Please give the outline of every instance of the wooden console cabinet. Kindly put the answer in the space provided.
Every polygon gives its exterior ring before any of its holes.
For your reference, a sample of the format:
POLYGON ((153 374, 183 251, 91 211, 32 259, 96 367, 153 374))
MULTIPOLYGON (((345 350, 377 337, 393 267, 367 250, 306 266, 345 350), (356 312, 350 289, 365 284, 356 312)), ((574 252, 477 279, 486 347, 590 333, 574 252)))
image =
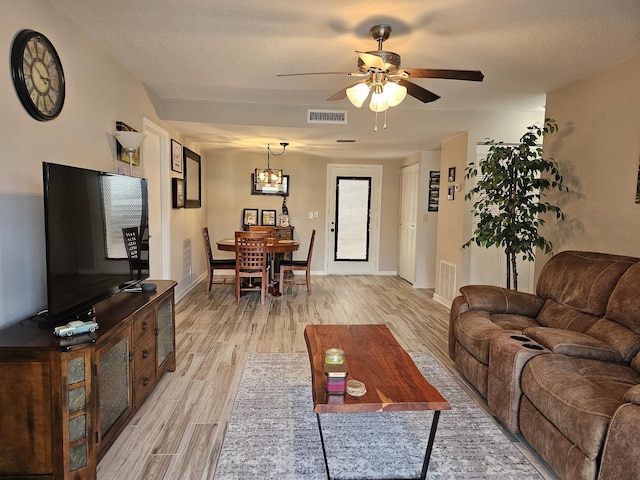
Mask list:
POLYGON ((95 333, 63 338, 54 337, 51 328, 41 328, 33 321, 27 320, 0 331, 0 478, 74 480, 95 479, 97 464, 166 371, 175 371, 175 324, 174 291, 176 283, 172 281, 157 281, 157 292, 120 293, 96 305, 96 319, 100 327, 95 333))

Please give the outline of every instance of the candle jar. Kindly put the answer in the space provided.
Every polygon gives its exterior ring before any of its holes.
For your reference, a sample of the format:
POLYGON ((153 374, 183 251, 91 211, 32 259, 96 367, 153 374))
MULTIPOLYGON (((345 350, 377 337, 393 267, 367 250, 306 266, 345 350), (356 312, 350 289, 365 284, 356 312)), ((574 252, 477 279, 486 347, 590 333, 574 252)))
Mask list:
POLYGON ((325 351, 325 364, 344 364, 344 351, 338 348, 331 348, 325 351))
POLYGON ((337 364, 325 363, 324 367, 326 379, 325 388, 328 395, 345 395, 347 382, 348 370, 346 363, 337 364))

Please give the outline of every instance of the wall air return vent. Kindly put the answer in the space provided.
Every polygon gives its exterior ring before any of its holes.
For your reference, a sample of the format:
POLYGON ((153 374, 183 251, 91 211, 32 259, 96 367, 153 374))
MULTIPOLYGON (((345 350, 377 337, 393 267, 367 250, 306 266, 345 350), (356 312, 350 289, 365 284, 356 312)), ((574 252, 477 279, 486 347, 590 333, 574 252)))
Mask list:
POLYGON ((307 123, 328 124, 347 124, 347 111, 331 110, 327 110, 307 109, 307 123))

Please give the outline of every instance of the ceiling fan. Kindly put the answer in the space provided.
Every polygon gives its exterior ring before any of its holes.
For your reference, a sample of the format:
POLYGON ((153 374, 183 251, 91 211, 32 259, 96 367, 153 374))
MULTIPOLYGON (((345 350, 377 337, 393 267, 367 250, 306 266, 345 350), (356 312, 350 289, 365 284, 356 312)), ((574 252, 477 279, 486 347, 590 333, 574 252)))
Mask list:
POLYGON ((292 76, 322 74, 345 74, 349 76, 362 78, 357 82, 344 88, 328 98, 328 102, 347 98, 357 107, 361 107, 367 98, 371 96, 369 107, 376 112, 386 111, 390 107, 396 106, 403 101, 407 93, 424 103, 433 102, 441 97, 410 81, 415 78, 432 78, 474 81, 482 81, 484 77, 481 71, 473 70, 451 70, 416 68, 400 68, 401 57, 397 53, 386 51, 382 49, 383 42, 389 38, 392 30, 390 26, 386 24, 374 25, 370 30, 370 35, 378 44, 378 50, 363 52, 358 50, 358 72, 326 72, 283 74, 277 76, 292 76))

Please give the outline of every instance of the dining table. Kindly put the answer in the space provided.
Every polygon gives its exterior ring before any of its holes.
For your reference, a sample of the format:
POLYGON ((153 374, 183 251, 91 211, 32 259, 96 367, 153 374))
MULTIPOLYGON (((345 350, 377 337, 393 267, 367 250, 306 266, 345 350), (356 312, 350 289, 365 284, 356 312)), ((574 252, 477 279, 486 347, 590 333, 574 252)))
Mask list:
MULTIPOLYGON (((266 249, 270 257, 270 263, 271 263, 268 274, 269 276, 269 286, 268 290, 271 295, 276 296, 280 296, 279 288, 278 287, 273 279, 273 262, 274 254, 279 253, 287 253, 295 251, 299 249, 300 243, 298 240, 271 238, 267 238, 266 249)), ((225 238, 216 241, 217 249, 223 251, 235 251, 235 238, 225 238)))

